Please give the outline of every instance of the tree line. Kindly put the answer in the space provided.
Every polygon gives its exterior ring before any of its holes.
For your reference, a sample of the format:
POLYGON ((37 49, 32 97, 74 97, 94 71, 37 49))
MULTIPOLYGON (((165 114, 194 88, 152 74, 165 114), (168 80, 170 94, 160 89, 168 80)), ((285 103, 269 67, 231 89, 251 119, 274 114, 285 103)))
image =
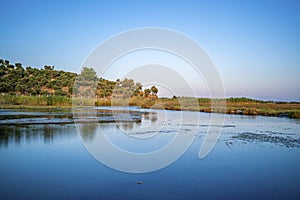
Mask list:
POLYGON ((78 95, 85 96, 85 93, 89 93, 94 88, 96 88, 95 94, 97 99, 106 98, 104 99, 111 98, 123 98, 138 97, 142 97, 149 98, 147 97, 157 98, 158 89, 154 86, 147 88, 143 89, 143 85, 142 84, 131 79, 126 78, 123 80, 118 79, 114 81, 107 80, 103 78, 98 78, 96 73, 93 68, 83 67, 81 73, 76 77, 76 81, 74 91, 78 95))
POLYGON ((75 73, 62 71, 63 70, 55 70, 53 66, 49 66, 45 65, 43 69, 34 68, 28 65, 25 69, 21 63, 12 64, 7 60, 0 59, 0 92, 3 93, 13 94, 20 95, 50 95, 67 96, 71 96, 74 82, 76 75, 75 73))
POLYGON ((134 96, 151 97, 157 97, 158 90, 155 86, 143 89, 142 83, 134 82, 134 80, 125 78, 124 80, 117 79, 116 81, 107 80, 101 77, 99 79, 94 69, 84 66, 80 74, 78 74, 61 70, 56 70, 54 66, 50 66, 46 65, 40 69, 29 66, 24 68, 21 63, 12 64, 8 60, 0 59, 0 93, 5 94, 28 96, 43 95, 48 96, 50 95, 71 97, 73 93, 85 93, 90 92, 91 82, 92 81, 96 90, 95 92, 96 98, 105 98, 107 99, 112 97, 117 98, 126 98, 134 96), (78 85, 74 88, 75 79, 78 85))

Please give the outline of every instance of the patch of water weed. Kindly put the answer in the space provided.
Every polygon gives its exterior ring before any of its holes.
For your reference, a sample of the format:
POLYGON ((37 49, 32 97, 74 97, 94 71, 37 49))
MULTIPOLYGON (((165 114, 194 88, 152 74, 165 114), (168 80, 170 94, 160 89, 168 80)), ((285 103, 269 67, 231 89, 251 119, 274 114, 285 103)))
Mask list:
POLYGON ((280 136, 272 134, 268 134, 260 133, 262 134, 248 132, 244 132, 237 135, 232 136, 233 139, 237 139, 242 141, 250 143, 253 142, 259 142, 257 143, 265 142, 282 146, 289 148, 296 148, 300 147, 300 138, 293 138, 289 136, 280 136))

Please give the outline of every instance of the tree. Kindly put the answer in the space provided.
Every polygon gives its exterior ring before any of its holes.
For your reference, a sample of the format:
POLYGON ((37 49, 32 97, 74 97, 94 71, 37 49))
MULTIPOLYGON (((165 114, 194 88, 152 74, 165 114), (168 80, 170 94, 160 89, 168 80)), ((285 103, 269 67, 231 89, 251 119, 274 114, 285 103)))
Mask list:
POLYGON ((5 69, 1 68, 0 69, 0 76, 6 75, 5 74, 5 69))
POLYGON ((151 89, 152 94, 156 95, 158 93, 158 89, 154 86, 152 86, 151 89))
POLYGON ((98 78, 96 73, 94 69, 93 68, 83 67, 80 74, 77 76, 74 89, 75 88, 78 88, 74 90, 73 89, 73 94, 76 96, 80 97, 91 98, 96 92, 98 84, 98 78))
POLYGON ((10 64, 6 66, 10 69, 14 69, 15 66, 10 64))
POLYGON ((46 70, 54 70, 54 66, 49 66, 45 65, 44 68, 46 70))
POLYGON ((94 69, 93 68, 83 67, 82 71, 81 69, 81 73, 80 73, 78 78, 80 79, 78 80, 85 81, 96 81, 98 80, 97 75, 94 69))
POLYGON ((144 92, 144 96, 147 97, 148 97, 151 92, 151 90, 149 89, 145 89, 144 92))
POLYGON ((85 94, 96 94, 97 97, 107 98, 114 96, 118 98, 128 98, 134 96, 143 96, 147 97, 151 94, 153 95, 157 94, 158 90, 155 86, 151 88, 145 89, 143 93, 142 83, 135 83, 134 80, 126 78, 123 80, 118 79, 114 81, 107 80, 102 78, 98 79, 96 72, 93 68, 84 67, 79 75, 73 73, 60 70, 55 70, 53 66, 46 65, 41 69, 28 66, 24 69, 20 63, 11 64, 8 60, 0 59, 0 93, 20 94, 25 95, 51 94, 71 96, 73 92, 81 97, 85 94), (74 87, 75 77, 76 79, 76 86, 74 87))
POLYGON ((22 64, 20 63, 15 63, 15 67, 18 68, 22 68, 22 64))
POLYGON ((8 93, 8 87, 6 83, 4 82, 0 82, 0 92, 6 93, 7 91, 8 93))

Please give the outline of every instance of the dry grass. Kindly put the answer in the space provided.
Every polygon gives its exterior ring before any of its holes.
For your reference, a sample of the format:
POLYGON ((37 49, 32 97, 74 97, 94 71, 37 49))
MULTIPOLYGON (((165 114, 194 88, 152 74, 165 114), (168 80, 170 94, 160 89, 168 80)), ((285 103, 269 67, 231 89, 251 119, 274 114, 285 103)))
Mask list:
MULTIPOLYGON (((244 98, 232 98, 226 99, 226 106, 224 99, 216 99, 212 101, 208 98, 201 98, 199 99, 186 97, 174 98, 157 98, 132 97, 128 99, 122 99, 122 98, 110 100, 111 99, 99 99, 95 101, 95 106, 140 106, 144 108, 151 108, 171 110, 185 110, 205 112, 210 112, 231 114, 250 115, 279 116, 293 118, 300 118, 300 103, 294 102, 290 103, 286 102, 268 102, 244 98)), ((62 107, 72 107, 72 99, 67 97, 57 96, 26 96, 0 95, 0 108, 23 108, 34 107, 32 108, 41 107, 53 108, 62 107)), ((94 104, 90 102, 82 102, 91 105, 94 104)), ((83 101, 82 99, 78 99, 78 101, 83 101)))

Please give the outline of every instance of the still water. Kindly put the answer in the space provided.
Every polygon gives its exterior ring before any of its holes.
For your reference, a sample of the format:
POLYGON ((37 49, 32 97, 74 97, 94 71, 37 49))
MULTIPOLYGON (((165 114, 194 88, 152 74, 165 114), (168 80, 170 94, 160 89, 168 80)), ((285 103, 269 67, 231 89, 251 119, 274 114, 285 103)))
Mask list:
MULTIPOLYGON (((199 113, 201 119, 199 124, 194 124, 193 120, 183 120, 179 117, 180 111, 156 111, 149 114, 143 113, 139 122, 102 123, 87 134, 78 133, 68 114, 20 112, 7 111, 0 111, 0 199, 300 199, 300 120, 257 116, 253 117, 236 115, 226 115, 226 120, 222 130, 222 134, 212 151, 203 159, 198 159, 199 150, 208 127, 210 116, 215 114, 199 113), (133 152, 147 152, 156 150, 167 144, 178 132, 177 126, 180 121, 184 131, 188 132, 197 127, 193 143, 179 159, 167 167, 153 172, 136 174, 121 172, 108 167, 95 159, 86 149, 82 142, 88 147, 97 141, 99 128, 105 131, 110 140, 121 148, 133 152)), ((129 108, 133 110, 141 110, 136 108, 129 108)))

